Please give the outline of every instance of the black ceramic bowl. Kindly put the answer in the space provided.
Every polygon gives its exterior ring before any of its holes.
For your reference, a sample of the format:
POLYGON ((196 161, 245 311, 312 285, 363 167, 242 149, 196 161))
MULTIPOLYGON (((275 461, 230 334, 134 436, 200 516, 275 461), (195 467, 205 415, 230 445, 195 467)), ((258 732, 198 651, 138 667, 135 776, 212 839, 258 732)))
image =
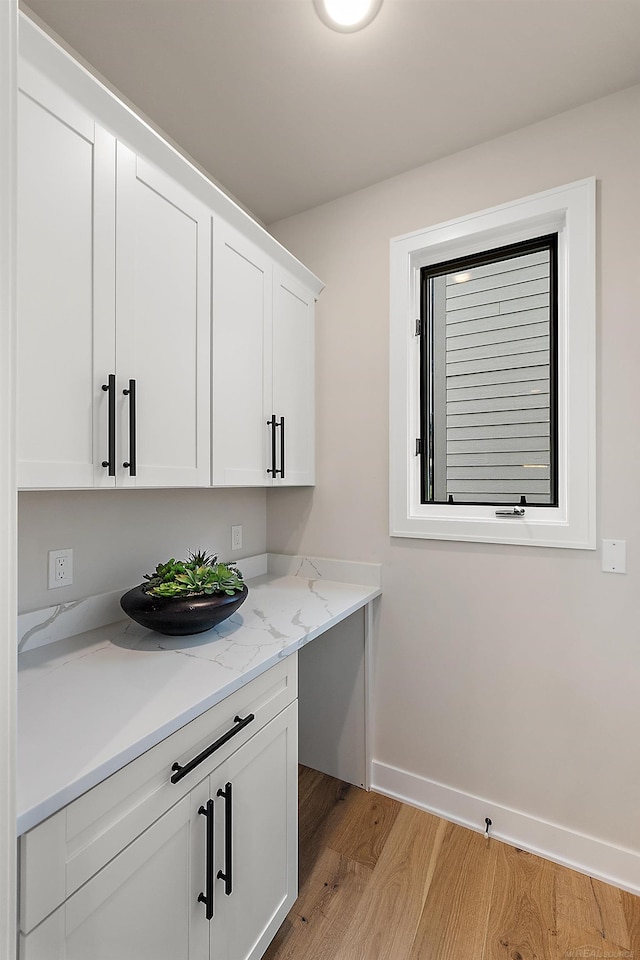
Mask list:
POLYGON ((186 597, 163 598, 154 596, 145 592, 143 583, 125 593, 120 600, 122 609, 133 620, 147 628, 169 636, 184 636, 204 632, 231 616, 245 600, 248 594, 248 589, 245 584, 242 590, 232 595, 220 594, 186 597))

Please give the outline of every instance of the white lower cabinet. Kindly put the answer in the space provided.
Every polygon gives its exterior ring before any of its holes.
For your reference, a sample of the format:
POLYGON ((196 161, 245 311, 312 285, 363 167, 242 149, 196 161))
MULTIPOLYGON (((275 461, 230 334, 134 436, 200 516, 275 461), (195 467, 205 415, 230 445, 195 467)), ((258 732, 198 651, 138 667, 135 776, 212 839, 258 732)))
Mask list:
MULTIPOLYGON (((127 819, 138 817, 141 795, 153 788, 153 763, 140 770, 138 787, 119 803, 115 789, 96 795, 95 814, 88 814, 93 805, 82 797, 83 804, 69 815, 61 810, 53 830, 45 825, 32 846, 21 849, 22 886, 20 960, 259 960, 297 896, 297 699, 270 719, 265 719, 293 689, 282 684, 283 671, 278 666, 279 676, 257 688, 254 721, 262 725, 233 751, 231 738, 219 753, 226 757, 215 767, 210 758, 195 766, 178 785, 166 784, 169 797, 173 788, 182 796, 31 930, 28 899, 32 888, 34 902, 42 895, 43 875, 53 857, 50 882, 53 887, 63 848, 68 852, 62 873, 74 886, 82 877, 73 861, 87 862, 93 845, 100 851, 106 833, 125 837, 127 819), (53 853, 58 835, 58 854, 53 853)), ((184 737, 177 754, 171 754, 171 738, 160 745, 164 756, 184 756, 184 737)), ((38 903, 32 903, 31 916, 37 921, 38 903)), ((198 738, 192 755, 197 757, 201 744, 198 738)), ((157 802, 146 801, 157 813, 157 802)))
POLYGON ((27 936, 21 936, 20 960, 131 960, 190 960, 197 955, 190 952, 191 881, 192 841, 196 834, 192 822, 191 797, 187 796, 172 808, 27 936))
MULTIPOLYGON (((259 960, 292 906, 297 894, 297 701, 231 757, 221 778, 213 778, 216 796, 223 806, 218 824, 232 811, 231 892, 227 896, 224 882, 216 881, 216 922, 212 930, 213 940, 211 958, 230 960, 259 960), (220 789, 228 793, 230 783, 232 788, 231 801, 217 796, 220 789)), ((216 863, 224 861, 223 873, 228 867, 224 847, 216 857, 216 863)))

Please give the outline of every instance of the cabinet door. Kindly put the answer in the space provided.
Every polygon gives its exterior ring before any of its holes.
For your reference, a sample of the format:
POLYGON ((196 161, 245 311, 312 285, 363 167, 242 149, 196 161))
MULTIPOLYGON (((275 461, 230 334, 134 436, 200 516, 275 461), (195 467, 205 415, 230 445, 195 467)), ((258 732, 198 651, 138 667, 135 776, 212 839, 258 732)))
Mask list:
POLYGON ((204 846, 201 839, 203 817, 198 814, 199 805, 206 802, 208 784, 206 781, 173 807, 27 936, 21 935, 20 960, 169 960, 206 960, 209 946, 209 931, 199 914, 198 898, 204 873, 204 846))
POLYGON ((169 177, 118 142, 117 151, 116 310, 116 331, 118 388, 119 484, 126 486, 208 486, 210 481, 209 435, 210 319, 210 215, 206 207, 169 177), (124 393, 135 380, 135 445, 130 430, 131 394, 124 393), (124 464, 135 462, 136 476, 124 464))
POLYGON ((23 488, 92 487, 96 481, 113 487, 114 481, 100 464, 107 458, 107 394, 100 388, 115 370, 113 312, 113 252, 115 164, 115 141, 69 99, 35 71, 22 64, 18 109, 17 414, 18 485, 23 488))
MULTIPOLYGON (((216 936, 212 944, 211 960, 259 960, 297 897, 297 701, 283 711, 234 754, 223 766, 217 779, 219 789, 232 788, 232 843, 231 847, 232 889, 228 896, 224 891, 224 881, 217 880, 216 936)), ((224 842, 218 860, 224 873, 227 867, 224 842)), ((228 817, 226 798, 222 810, 218 806, 217 817, 228 817)))
POLYGON ((213 222, 213 246, 212 443, 213 485, 264 486, 272 481, 266 471, 267 420, 271 414, 271 368, 272 262, 267 255, 222 221, 213 222))
POLYGON ((315 482, 314 321, 315 302, 312 294, 280 269, 274 269, 273 316, 273 411, 279 423, 284 416, 284 427, 278 429, 278 446, 283 442, 284 456, 278 451, 278 465, 285 472, 276 479, 277 485, 310 485, 315 482))

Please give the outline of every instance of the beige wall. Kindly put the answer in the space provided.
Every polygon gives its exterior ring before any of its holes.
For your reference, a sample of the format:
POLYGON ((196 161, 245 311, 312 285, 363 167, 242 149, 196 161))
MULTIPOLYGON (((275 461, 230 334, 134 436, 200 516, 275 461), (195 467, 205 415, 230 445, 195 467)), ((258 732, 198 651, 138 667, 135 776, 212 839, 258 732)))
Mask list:
POLYGON ((18 497, 18 559, 19 611, 24 612, 135 585, 160 561, 185 555, 188 550, 201 547, 217 552, 222 559, 234 559, 264 553, 266 544, 266 495, 264 490, 151 490, 23 492, 18 497), (74 550, 74 585, 51 590, 47 589, 48 551, 69 547, 74 550), (243 524, 243 549, 231 553, 231 524, 243 524))
POLYGON ((317 308, 318 474, 316 489, 269 491, 267 539, 269 550, 383 562, 383 594, 379 645, 375 657, 374 759, 583 834, 640 852, 640 583, 638 490, 640 478, 640 87, 624 92, 419 169, 272 226, 273 234, 327 283, 317 308), (388 366, 389 240, 394 236, 588 176, 598 177, 598 537, 628 540, 628 575, 602 574, 600 550, 593 552, 388 538, 388 366))

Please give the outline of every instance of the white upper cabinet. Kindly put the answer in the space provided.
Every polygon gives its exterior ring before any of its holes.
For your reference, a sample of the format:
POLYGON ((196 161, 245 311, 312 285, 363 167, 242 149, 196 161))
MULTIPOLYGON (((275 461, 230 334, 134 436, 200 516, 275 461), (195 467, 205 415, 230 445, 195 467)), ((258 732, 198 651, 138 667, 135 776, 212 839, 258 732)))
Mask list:
POLYGON ((313 293, 280 268, 264 252, 223 221, 213 221, 213 371, 212 375, 213 485, 257 486, 314 484, 314 317, 315 301, 313 293))
POLYGON ((315 464, 314 397, 314 324, 315 302, 312 294, 277 266, 274 270, 272 358, 273 378, 273 412, 276 419, 276 482, 280 485, 309 485, 314 483, 315 464))
POLYGON ((174 181, 104 131, 34 70, 24 72, 19 108, 18 287, 18 482, 20 487, 206 486, 210 483, 209 452, 210 211, 174 181))
POLYGON ((19 488, 250 486, 314 484, 314 305, 323 285, 249 216, 26 17, 20 19, 18 201, 18 317, 17 428, 19 488))
MULTIPOLYGON (((98 298, 105 281, 97 274, 95 245, 113 225, 113 212, 107 213, 108 223, 99 224, 104 209, 94 187, 99 181, 112 194, 115 180, 113 140, 87 115, 34 71, 23 70, 18 105, 18 255, 17 434, 18 484, 22 487, 92 487, 107 449, 107 395, 101 390, 100 373, 94 370, 94 344, 97 312, 109 325, 109 304, 98 298)), ((106 338, 111 352, 106 358, 106 371, 113 372, 115 341, 112 328, 106 338)))
POLYGON ((118 375, 118 475, 123 485, 188 487, 209 485, 210 278, 210 214, 206 207, 170 178, 118 142, 117 149, 116 262, 116 367, 118 375))
POLYGON ((272 320, 272 261, 264 252, 223 221, 216 220, 213 224, 212 433, 213 485, 262 486, 267 484, 265 439, 267 432, 266 420, 271 414, 271 363, 264 361, 270 352, 272 320))

